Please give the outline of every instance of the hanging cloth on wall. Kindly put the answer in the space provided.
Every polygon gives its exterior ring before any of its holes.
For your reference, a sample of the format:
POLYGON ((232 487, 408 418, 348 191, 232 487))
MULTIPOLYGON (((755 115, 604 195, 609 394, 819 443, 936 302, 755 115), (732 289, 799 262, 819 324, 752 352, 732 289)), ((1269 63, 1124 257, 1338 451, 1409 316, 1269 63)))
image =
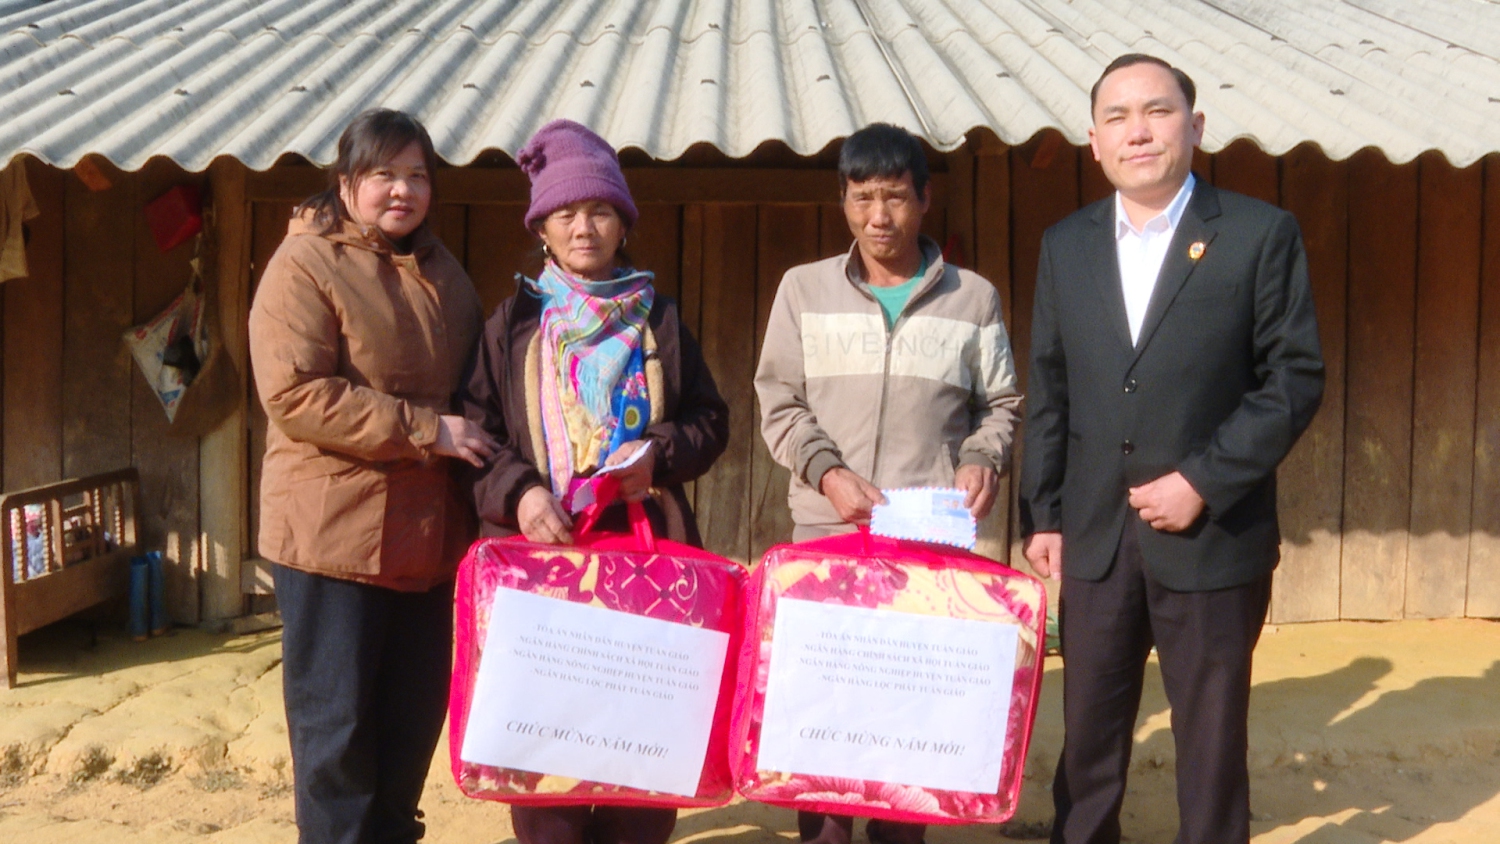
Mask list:
POLYGON ((29 275, 23 223, 38 216, 39 210, 29 189, 26 177, 24 161, 14 158, 7 167, 0 171, 0 282, 29 275))
POLYGON ((149 321, 126 332, 124 339, 147 382, 163 405, 169 422, 175 418, 178 407, 187 389, 195 380, 208 353, 207 326, 205 322, 201 282, 196 271, 185 290, 160 313, 149 321))
POLYGON ((216 325, 213 303, 201 274, 200 258, 196 254, 191 263, 193 274, 184 291, 149 322, 129 329, 123 337, 144 377, 162 404, 167 416, 171 433, 198 437, 212 430, 232 412, 239 398, 239 376, 211 328, 216 325))

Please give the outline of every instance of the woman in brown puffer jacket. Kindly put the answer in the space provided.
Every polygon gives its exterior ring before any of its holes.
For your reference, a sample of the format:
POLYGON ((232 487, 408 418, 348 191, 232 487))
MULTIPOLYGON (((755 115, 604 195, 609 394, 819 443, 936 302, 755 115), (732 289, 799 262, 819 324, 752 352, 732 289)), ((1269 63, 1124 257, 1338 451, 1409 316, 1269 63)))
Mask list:
POLYGON ((458 458, 478 465, 494 454, 495 443, 481 428, 449 412, 462 369, 472 354, 482 318, 479 299, 465 271, 425 224, 437 156, 422 125, 404 113, 380 109, 359 115, 341 136, 328 190, 301 204, 259 283, 250 315, 250 345, 256 385, 269 421, 262 474, 259 551, 271 561, 283 626, 283 685, 293 765, 296 812, 301 844, 417 841, 423 834, 418 802, 444 718, 450 668, 452 578, 473 532, 472 508, 453 475, 458 458))

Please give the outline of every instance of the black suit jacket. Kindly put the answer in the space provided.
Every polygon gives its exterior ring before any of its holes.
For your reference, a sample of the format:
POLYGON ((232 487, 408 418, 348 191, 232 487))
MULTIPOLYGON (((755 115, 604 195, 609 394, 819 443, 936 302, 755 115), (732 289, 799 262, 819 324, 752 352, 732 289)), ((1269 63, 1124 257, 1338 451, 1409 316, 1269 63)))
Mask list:
POLYGON ((1130 343, 1116 248, 1114 196, 1081 209, 1045 232, 1039 265, 1032 332, 1020 508, 1023 533, 1060 530, 1063 536, 1063 567, 1068 576, 1097 581, 1108 573, 1123 529, 1136 529, 1146 564, 1155 580, 1176 591, 1202 591, 1246 584, 1273 570, 1280 557, 1274 471, 1313 417, 1321 399, 1324 371, 1300 230, 1292 215, 1266 203, 1215 188, 1198 178, 1163 263, 1136 346, 1130 343), (1207 503, 1205 514, 1183 533, 1152 530, 1128 504, 1128 489, 1176 470, 1181 472, 1207 503))

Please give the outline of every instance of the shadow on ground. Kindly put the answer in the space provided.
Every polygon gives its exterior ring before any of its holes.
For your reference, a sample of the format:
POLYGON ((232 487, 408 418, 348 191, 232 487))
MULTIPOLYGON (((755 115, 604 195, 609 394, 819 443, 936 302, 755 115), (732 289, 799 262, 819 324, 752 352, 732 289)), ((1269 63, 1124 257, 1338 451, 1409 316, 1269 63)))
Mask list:
POLYGON ((1338 670, 1321 676, 1268 682, 1255 687, 1251 706, 1261 719, 1274 716, 1278 724, 1260 724, 1260 732, 1278 732, 1289 740, 1274 765, 1280 791, 1287 792, 1274 823, 1264 828, 1313 826, 1309 831, 1279 840, 1301 844, 1346 844, 1357 841, 1407 841, 1439 824, 1458 821, 1500 793, 1500 731, 1496 731, 1494 714, 1500 702, 1500 660, 1494 661, 1480 677, 1436 677, 1420 680, 1408 688, 1379 692, 1376 683, 1393 669, 1389 660, 1363 657, 1338 670), (1373 783, 1367 772, 1359 794, 1343 786, 1351 769, 1376 773, 1373 783))
POLYGON ((167 633, 139 642, 131 640, 120 622, 109 618, 97 619, 74 617, 23 635, 17 640, 21 673, 17 688, 36 688, 83 677, 97 677, 129 671, 142 666, 167 664, 219 654, 248 653, 280 644, 259 636, 235 636, 229 633, 214 633, 190 627, 171 628, 167 633))

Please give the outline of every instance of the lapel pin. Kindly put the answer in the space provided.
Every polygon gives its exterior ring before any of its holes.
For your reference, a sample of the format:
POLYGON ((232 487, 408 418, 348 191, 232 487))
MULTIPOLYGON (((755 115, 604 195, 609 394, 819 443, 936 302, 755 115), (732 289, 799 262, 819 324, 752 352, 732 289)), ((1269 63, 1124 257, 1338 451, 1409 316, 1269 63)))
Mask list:
POLYGON ((1206 250, 1206 244, 1200 240, 1191 244, 1188 249, 1188 256, 1192 261, 1196 262, 1202 257, 1206 250))

